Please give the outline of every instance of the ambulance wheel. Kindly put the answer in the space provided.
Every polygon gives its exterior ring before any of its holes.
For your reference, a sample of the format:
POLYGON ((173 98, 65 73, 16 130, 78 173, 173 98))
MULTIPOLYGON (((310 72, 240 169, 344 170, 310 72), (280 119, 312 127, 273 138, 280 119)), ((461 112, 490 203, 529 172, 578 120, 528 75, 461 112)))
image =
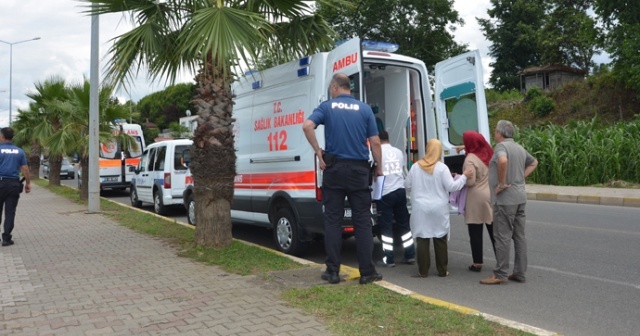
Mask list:
POLYGON ((278 211, 273 224, 274 240, 279 250, 284 253, 294 255, 300 255, 304 249, 304 244, 299 239, 299 231, 297 223, 290 208, 283 208, 278 211))
POLYGON ((159 215, 163 216, 166 215, 167 211, 166 207, 163 205, 161 196, 159 192, 155 191, 153 195, 154 207, 154 212, 159 215))
POLYGON ((130 191, 130 195, 131 205, 136 208, 141 208, 142 206, 142 201, 139 201, 137 196, 137 192, 134 186, 132 186, 130 191))

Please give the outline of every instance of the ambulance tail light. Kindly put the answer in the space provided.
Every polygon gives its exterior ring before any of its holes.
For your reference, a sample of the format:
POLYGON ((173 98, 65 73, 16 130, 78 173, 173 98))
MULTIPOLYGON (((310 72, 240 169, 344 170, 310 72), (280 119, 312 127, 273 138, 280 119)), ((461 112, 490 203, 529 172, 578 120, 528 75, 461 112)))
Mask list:
POLYGON ((169 173, 164 173, 164 177, 163 182, 165 190, 166 189, 170 189, 171 187, 171 174, 169 173))

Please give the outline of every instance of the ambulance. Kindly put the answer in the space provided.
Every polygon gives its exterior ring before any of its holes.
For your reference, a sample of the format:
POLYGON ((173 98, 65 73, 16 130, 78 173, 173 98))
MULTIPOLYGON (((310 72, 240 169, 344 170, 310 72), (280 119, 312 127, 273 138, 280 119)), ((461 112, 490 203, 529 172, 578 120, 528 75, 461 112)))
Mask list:
MULTIPOLYGON (((379 128, 388 131, 392 145, 405 152, 408 167, 425 155, 426 142, 434 137, 443 143, 444 161, 453 171, 460 172, 465 155, 456 153, 455 146, 462 145, 462 133, 468 130, 478 131, 489 141, 489 128, 483 81, 482 65, 479 52, 472 51, 436 64, 433 86, 425 64, 421 60, 393 53, 398 45, 367 41, 354 38, 341 44, 330 52, 320 53, 258 72, 250 72, 235 82, 232 88, 235 95, 234 118, 234 131, 237 154, 237 173, 231 214, 233 222, 246 223, 271 228, 277 248, 283 252, 298 255, 304 253, 305 245, 323 234, 322 175, 317 158, 303 133, 302 124, 320 103, 330 98, 328 88, 332 76, 338 72, 350 76, 352 95, 371 106, 379 128)), ((343 225, 344 237, 352 236, 351 212, 346 201, 343 225)), ((320 147, 325 148, 324 130, 322 124, 315 130, 320 147)))
MULTIPOLYGON (((119 190, 124 190, 130 187, 135 168, 137 167, 145 147, 145 142, 142 129, 139 124, 130 124, 122 120, 116 120, 114 124, 112 133, 118 136, 121 132, 128 135, 133 138, 135 145, 129 146, 125 148, 115 139, 104 143, 100 143, 99 152, 99 168, 100 190, 110 189, 119 190)), ((82 179, 78 177, 78 187, 80 187, 82 179)))

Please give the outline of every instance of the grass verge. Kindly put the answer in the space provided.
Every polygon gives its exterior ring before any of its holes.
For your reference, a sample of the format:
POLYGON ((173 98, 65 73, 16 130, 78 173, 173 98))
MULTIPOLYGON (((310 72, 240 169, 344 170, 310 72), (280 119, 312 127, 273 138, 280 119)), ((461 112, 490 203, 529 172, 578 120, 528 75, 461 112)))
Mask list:
MULTIPOLYGON (((315 316, 321 317, 334 335, 391 335, 531 335, 487 320, 479 316, 467 315, 436 306, 399 294, 378 286, 371 285, 363 286, 353 282, 340 285, 285 289, 282 296, 289 304, 315 316)), ((254 246, 235 241, 229 247, 222 249, 211 249, 194 246, 194 230, 170 220, 101 199, 101 209, 104 215, 124 226, 136 231, 160 238, 177 248, 180 256, 222 267, 225 271, 238 274, 266 276, 270 272, 305 267, 282 255, 254 246)), ((34 183, 77 203, 86 204, 80 198, 77 190, 65 186, 49 187, 47 180, 35 180, 34 183)))

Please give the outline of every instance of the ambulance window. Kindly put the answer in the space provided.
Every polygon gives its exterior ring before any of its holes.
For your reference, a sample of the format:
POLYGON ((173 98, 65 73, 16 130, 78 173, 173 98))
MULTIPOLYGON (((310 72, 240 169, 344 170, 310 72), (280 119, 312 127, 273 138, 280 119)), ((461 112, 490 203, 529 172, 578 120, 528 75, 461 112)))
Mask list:
POLYGON ((153 171, 154 163, 155 163, 156 149, 154 148, 150 150, 149 155, 149 162, 147 168, 148 166, 148 171, 153 171))
POLYGON ((176 146, 174 150, 174 169, 177 170, 187 170, 186 166, 182 164, 182 158, 183 152, 189 147, 187 146, 176 146))
POLYGON ((140 136, 133 136, 133 137, 135 141, 135 145, 133 144, 132 143, 128 150, 129 152, 128 158, 129 157, 134 157, 132 158, 138 157, 141 155, 142 151, 142 141, 140 136))
POLYGON ((157 148, 156 160, 154 168, 155 171, 164 171, 166 152, 166 147, 165 146, 157 148))
POLYGON ((462 135, 465 131, 472 130, 478 130, 478 117, 475 93, 471 93, 457 98, 452 98, 445 100, 447 115, 449 122, 448 134, 449 142, 453 145, 462 145, 462 135))

